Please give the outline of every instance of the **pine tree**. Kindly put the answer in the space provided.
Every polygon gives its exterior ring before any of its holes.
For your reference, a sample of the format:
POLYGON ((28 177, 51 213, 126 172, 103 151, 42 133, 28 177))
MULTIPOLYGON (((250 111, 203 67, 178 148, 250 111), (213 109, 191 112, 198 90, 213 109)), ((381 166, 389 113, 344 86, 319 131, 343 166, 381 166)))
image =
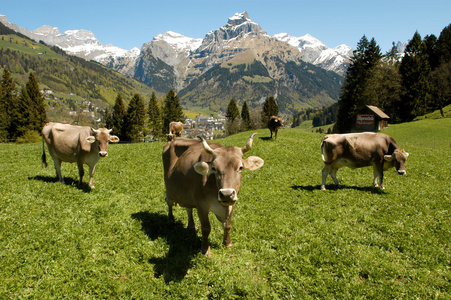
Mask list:
POLYGON ((246 101, 244 101, 241 112, 242 127, 241 125, 243 131, 246 131, 252 129, 252 124, 249 109, 246 101))
POLYGON ((132 98, 127 109, 126 114, 124 118, 124 124, 123 129, 126 129, 123 133, 125 141, 135 142, 139 142, 142 137, 142 133, 144 129, 144 124, 146 111, 145 110, 145 105, 140 95, 136 93, 132 98))
POLYGON ((240 115, 238 107, 234 99, 232 98, 229 103, 228 106, 226 113, 226 130, 228 135, 234 134, 238 132, 239 132, 239 126, 240 128, 239 119, 239 115, 240 115))
POLYGON ((149 122, 149 127, 154 137, 159 137, 163 135, 163 124, 159 106, 158 103, 155 93, 153 92, 150 98, 148 110, 149 122))
POLYGON ((422 42, 420 34, 417 31, 406 47, 405 51, 405 55, 402 60, 400 68, 400 73, 402 77, 402 86, 405 92, 403 94, 401 98, 401 104, 399 113, 402 121, 411 121, 417 116, 423 115, 427 112, 430 105, 431 98, 430 93, 431 92, 429 78, 431 71, 428 58, 426 51, 426 44, 422 42))
POLYGON ((436 44, 436 51, 438 58, 438 60, 440 64, 450 62, 451 60, 451 24, 450 24, 442 30, 436 44))
POLYGON ((172 89, 171 89, 166 96, 164 104, 162 117, 163 117, 163 126, 164 133, 168 133, 169 131, 169 123, 172 122, 184 122, 184 115, 183 110, 178 97, 172 89))
POLYGON ((17 137, 24 135, 28 132, 34 131, 34 124, 37 122, 33 120, 34 117, 32 109, 33 105, 32 101, 28 94, 26 87, 22 87, 18 102, 17 129, 18 133, 17 137))
POLYGON ((109 128, 107 129, 112 129, 113 127, 113 121, 112 114, 110 113, 108 108, 105 108, 104 118, 103 123, 104 127, 109 128))
POLYGON ((4 68, 0 92, 0 141, 3 142, 7 141, 10 138, 11 132, 12 111, 14 111, 16 100, 17 102, 17 91, 15 83, 12 79, 11 74, 7 68, 4 68))
POLYGON ((239 110, 237 105, 234 99, 232 98, 229 103, 228 106, 226 113, 226 119, 231 122, 234 122, 235 120, 239 115, 239 110))
POLYGON ((34 130, 40 132, 45 125, 48 121, 46 111, 46 103, 44 98, 40 91, 38 83, 33 73, 30 73, 29 78, 26 84, 26 89, 29 96, 33 105, 32 111, 34 122, 34 130))
POLYGON ((451 24, 442 30, 436 44, 436 51, 438 66, 433 71, 431 75, 431 81, 433 101, 432 105, 434 109, 439 109, 443 117, 444 115, 443 109, 446 105, 451 104, 451 24))
POLYGON ((111 127, 107 127, 113 130, 111 131, 121 139, 119 140, 124 140, 125 136, 123 136, 123 131, 124 117, 126 113, 126 111, 124 103, 121 94, 118 94, 115 101, 115 105, 114 105, 112 114, 111 127))
POLYGON ((264 103, 262 113, 262 119, 263 127, 266 127, 269 120, 271 116, 278 116, 279 112, 279 108, 273 96, 269 96, 271 97, 267 97, 264 103))

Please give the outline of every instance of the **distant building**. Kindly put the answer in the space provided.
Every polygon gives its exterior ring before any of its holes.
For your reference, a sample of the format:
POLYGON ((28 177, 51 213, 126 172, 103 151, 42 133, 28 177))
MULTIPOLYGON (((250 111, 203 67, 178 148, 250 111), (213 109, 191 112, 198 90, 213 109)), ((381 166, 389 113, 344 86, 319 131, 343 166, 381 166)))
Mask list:
POLYGON ((376 132, 384 128, 387 128, 390 117, 377 107, 375 106, 366 105, 357 111, 355 115, 355 121, 352 132, 356 132, 371 131, 376 132))

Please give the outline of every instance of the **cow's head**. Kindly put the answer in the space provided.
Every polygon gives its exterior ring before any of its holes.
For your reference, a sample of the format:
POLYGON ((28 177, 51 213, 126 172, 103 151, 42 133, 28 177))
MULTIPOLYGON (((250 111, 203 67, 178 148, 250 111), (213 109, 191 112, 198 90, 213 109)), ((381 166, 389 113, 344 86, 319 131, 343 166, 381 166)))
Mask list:
POLYGON ((405 175, 406 173, 405 166, 407 158, 410 155, 403 149, 396 149, 393 153, 392 155, 384 155, 384 159, 389 165, 386 167, 395 167, 399 175, 405 175))
POLYGON ((100 128, 97 130, 93 128, 91 128, 93 135, 86 138, 86 141, 92 144, 93 143, 97 141, 98 142, 99 152, 99 156, 104 157, 108 156, 108 142, 118 142, 119 140, 118 136, 108 134, 112 131, 112 129, 100 128))
POLYGON ((234 146, 224 147, 213 149, 209 146, 203 137, 199 136, 205 151, 213 156, 212 162, 199 162, 194 165, 194 168, 197 173, 207 176, 211 174, 215 174, 216 183, 218 190, 218 199, 223 206, 233 205, 238 199, 237 194, 239 193, 241 185, 241 171, 244 169, 253 171, 258 169, 263 166, 264 162, 261 158, 255 156, 251 156, 246 159, 242 158, 243 154, 251 149, 255 133, 250 136, 250 137, 245 147, 239 148, 234 146))

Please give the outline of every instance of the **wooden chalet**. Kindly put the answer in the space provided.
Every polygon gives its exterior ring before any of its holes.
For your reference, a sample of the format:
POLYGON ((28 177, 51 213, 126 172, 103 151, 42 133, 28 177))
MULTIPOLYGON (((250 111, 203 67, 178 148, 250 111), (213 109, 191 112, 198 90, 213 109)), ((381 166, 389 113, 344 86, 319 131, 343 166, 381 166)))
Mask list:
POLYGON ((390 117, 386 114, 380 109, 378 107, 369 105, 365 105, 365 106, 358 110, 355 115, 355 121, 352 132, 358 132, 371 131, 376 132, 384 128, 387 128, 390 117))

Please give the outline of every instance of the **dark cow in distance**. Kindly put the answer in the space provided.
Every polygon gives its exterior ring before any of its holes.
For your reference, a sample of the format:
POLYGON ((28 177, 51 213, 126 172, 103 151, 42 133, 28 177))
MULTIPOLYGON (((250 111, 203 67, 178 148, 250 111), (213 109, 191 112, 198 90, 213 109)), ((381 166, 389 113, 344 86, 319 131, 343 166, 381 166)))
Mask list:
POLYGON ((406 161, 409 154, 404 149, 400 149, 394 139, 385 134, 369 132, 363 133, 337 134, 326 135, 322 140, 321 145, 321 152, 323 161, 325 165, 322 171, 322 182, 321 189, 325 190, 326 179, 328 174, 330 174, 336 186, 340 187, 335 173, 340 168, 346 166, 353 169, 362 167, 373 166, 373 172, 374 176, 373 185, 384 190, 383 177, 383 172, 392 167, 396 168, 398 174, 402 175, 406 174, 405 167, 406 161))
POLYGON ((279 128, 283 126, 283 122, 281 118, 277 116, 271 116, 268 122, 268 128, 270 129, 271 135, 271 139, 273 135, 273 131, 275 134, 275 139, 277 139, 277 135, 279 128))
POLYGON ((199 137, 200 140, 193 139, 179 138, 166 144, 163 150, 164 179, 166 190, 166 201, 168 205, 168 221, 173 224, 174 220, 172 207, 177 204, 186 208, 188 216, 188 228, 196 229, 193 217, 193 209, 196 208, 200 221, 202 233, 202 253, 210 256, 209 236, 211 229, 208 215, 211 210, 223 225, 224 234, 223 243, 227 248, 232 246, 230 235, 232 214, 241 185, 241 170, 256 170, 263 166, 264 162, 261 158, 254 156, 243 159, 243 154, 250 150, 252 146, 254 134, 252 134, 245 147, 241 148, 233 146, 223 146, 217 143, 208 144, 203 137, 199 137))
POLYGON ((53 159, 57 177, 61 183, 65 183, 61 173, 61 162, 77 163, 79 171, 79 179, 78 184, 81 184, 84 173, 83 164, 89 165, 89 176, 90 174, 89 186, 94 189, 93 178, 96 164, 100 157, 106 157, 108 154, 108 142, 119 142, 119 137, 110 134, 111 129, 101 128, 97 130, 90 127, 56 123, 48 123, 43 127, 42 132, 43 153, 42 158, 43 166, 47 167, 44 142, 47 144, 48 150, 53 159))
POLYGON ((170 122, 169 127, 168 141, 172 141, 175 137, 180 137, 182 133, 183 129, 183 123, 181 122, 170 122))

